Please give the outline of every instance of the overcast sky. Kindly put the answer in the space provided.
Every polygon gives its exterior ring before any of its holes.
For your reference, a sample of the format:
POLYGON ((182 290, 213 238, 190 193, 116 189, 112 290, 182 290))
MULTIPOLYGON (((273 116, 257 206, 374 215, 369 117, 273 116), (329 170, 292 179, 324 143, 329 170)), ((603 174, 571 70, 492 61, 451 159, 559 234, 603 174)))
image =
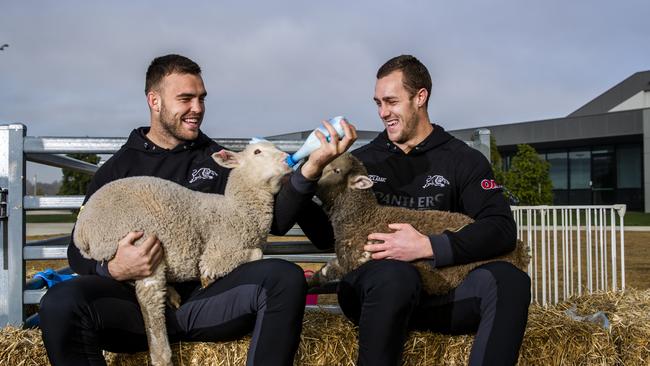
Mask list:
POLYGON ((399 54, 413 54, 429 67, 434 83, 429 109, 431 119, 451 130, 565 116, 633 73, 650 69, 649 24, 650 0, 585 0, 415 1, 194 1, 186 4, 178 1, 22 1, 0 2, 0 44, 10 44, 0 54, 0 123, 25 123, 29 136, 126 136, 133 127, 149 124, 144 89, 144 73, 152 58, 169 53, 181 53, 201 64, 208 94, 202 130, 212 137, 238 137, 265 136, 311 129, 321 120, 336 115, 346 115, 361 130, 382 130, 372 99, 376 69, 388 59, 399 54))

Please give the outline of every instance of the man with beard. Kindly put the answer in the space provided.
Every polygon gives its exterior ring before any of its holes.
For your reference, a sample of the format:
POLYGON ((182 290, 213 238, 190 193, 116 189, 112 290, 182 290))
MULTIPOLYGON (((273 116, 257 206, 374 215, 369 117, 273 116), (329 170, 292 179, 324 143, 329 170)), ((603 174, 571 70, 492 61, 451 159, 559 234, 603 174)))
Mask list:
MULTIPOLYGON (((42 299, 40 313, 43 338, 52 365, 106 365, 101 351, 132 352, 147 350, 147 341, 142 317, 133 286, 126 281, 145 278, 150 275, 164 255, 161 244, 155 236, 143 238, 143 232, 130 232, 120 241, 116 255, 109 262, 99 262, 83 258, 75 245, 71 242, 67 251, 70 265, 80 276, 51 288, 42 299), (144 239, 140 245, 134 245, 140 239, 144 239)), ((252 337, 248 354, 247 365, 291 365, 299 343, 306 292, 306 286, 302 270, 295 264, 281 260, 261 260, 244 264, 204 289, 196 282, 174 284, 181 297, 179 309, 166 308, 166 321, 170 341, 212 341, 231 340, 250 333, 252 337)), ((176 182, 192 190, 223 194, 229 171, 215 163, 211 155, 223 148, 200 131, 205 109, 204 102, 207 94, 202 80, 200 67, 190 59, 177 55, 166 55, 153 60, 146 73, 145 93, 150 111, 150 126, 138 128, 131 133, 126 144, 98 170, 88 188, 86 200, 102 186, 116 179, 134 176, 154 176, 176 182)), ((324 124, 333 137, 329 143, 323 134, 317 133, 322 145, 299 170, 286 180, 276 198, 272 230, 273 234, 282 235, 290 229, 300 206, 313 197, 315 182, 325 165, 350 147, 356 138, 354 127, 344 122, 345 137, 340 139, 330 124, 324 124)))
MULTIPOLYGON (((421 210, 441 210, 464 213, 476 221, 455 232, 446 231, 442 234, 420 233, 407 223, 388 223, 392 233, 370 233, 365 250, 371 252, 373 259, 345 276, 338 286, 338 299, 344 314, 359 326, 359 365, 399 365, 408 329, 417 329, 452 334, 476 333, 470 356, 470 365, 511 365, 516 363, 527 320, 527 312, 530 299, 530 280, 527 274, 507 262, 493 262, 481 266, 472 271, 459 286, 447 294, 428 297, 421 289, 421 279, 410 261, 427 260, 433 268, 478 261, 498 256, 514 249, 516 241, 516 229, 510 208, 498 186, 483 183, 493 181, 494 177, 488 161, 476 150, 447 133, 440 125, 430 123, 427 108, 432 85, 429 73, 423 64, 413 56, 403 55, 389 60, 378 70, 374 98, 385 130, 370 143, 352 152, 365 166, 374 182, 373 190, 380 204, 399 206, 421 210)), ((312 242, 322 248, 333 245, 334 237, 326 216, 314 203, 308 202, 298 222, 312 242)))

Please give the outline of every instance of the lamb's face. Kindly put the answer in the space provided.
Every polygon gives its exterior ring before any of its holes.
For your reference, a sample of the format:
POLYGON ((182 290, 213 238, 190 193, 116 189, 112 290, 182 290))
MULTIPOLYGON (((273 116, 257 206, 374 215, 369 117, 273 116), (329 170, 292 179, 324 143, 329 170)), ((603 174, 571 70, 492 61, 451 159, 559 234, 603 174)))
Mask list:
POLYGON ((281 178, 292 171, 286 162, 287 154, 278 149, 271 143, 267 141, 263 141, 252 144, 249 144, 244 150, 238 153, 225 150, 213 154, 213 159, 220 165, 232 169, 237 170, 237 174, 234 171, 230 174, 236 174, 246 180, 247 185, 254 186, 263 187, 274 194, 278 192, 280 187, 281 178))
POLYGON ((260 184, 267 185, 270 187, 273 193, 277 193, 280 187, 281 178, 292 171, 285 161, 288 154, 275 147, 272 143, 264 141, 248 145, 244 151, 240 152, 243 158, 243 162, 239 168, 245 170, 249 176, 251 180, 260 184))
POLYGON ((321 177, 318 182, 318 186, 316 194, 318 198, 322 201, 326 208, 332 204, 335 198, 339 196, 349 189, 354 189, 353 181, 356 177, 367 175, 367 172, 359 160, 349 153, 344 153, 325 167, 321 177))

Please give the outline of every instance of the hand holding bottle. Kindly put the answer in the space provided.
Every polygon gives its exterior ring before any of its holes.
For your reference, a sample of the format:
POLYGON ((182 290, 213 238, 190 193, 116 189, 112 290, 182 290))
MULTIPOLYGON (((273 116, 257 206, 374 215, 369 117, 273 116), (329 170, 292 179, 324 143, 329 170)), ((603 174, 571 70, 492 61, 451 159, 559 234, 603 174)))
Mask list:
POLYGON ((323 125, 329 134, 329 139, 318 129, 314 131, 315 136, 320 142, 320 147, 315 150, 310 154, 308 160, 301 166, 301 172, 306 179, 313 180, 318 179, 322 173, 324 167, 344 152, 347 151, 357 138, 356 129, 343 118, 340 123, 344 134, 343 138, 341 138, 334 127, 327 121, 323 121, 323 125))

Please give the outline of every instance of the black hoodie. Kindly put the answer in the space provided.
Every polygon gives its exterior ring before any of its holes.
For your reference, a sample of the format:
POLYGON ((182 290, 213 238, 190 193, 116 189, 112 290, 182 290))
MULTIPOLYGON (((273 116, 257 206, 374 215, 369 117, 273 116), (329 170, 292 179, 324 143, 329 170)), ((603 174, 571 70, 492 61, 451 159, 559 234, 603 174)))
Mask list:
MULTIPOLYGON (((510 208, 499 187, 495 184, 490 164, 480 152, 450 135, 441 126, 433 125, 433 132, 407 154, 389 140, 385 130, 368 144, 351 153, 362 161, 374 183, 372 188, 379 203, 383 205, 398 206, 419 210, 439 210, 463 213, 477 221, 456 232, 447 231, 440 235, 429 235, 434 255, 433 265, 439 267, 454 264, 461 264, 494 257, 514 249, 516 238, 516 228, 510 208)), ((305 213, 300 215, 299 224, 314 243, 321 247, 331 245, 333 239, 331 227, 324 229, 325 215, 312 207, 305 213), (312 217, 321 224, 313 222, 306 217, 312 217)))
MULTIPOLYGON (((230 170, 219 165, 211 158, 212 154, 224 148, 202 133, 195 140, 186 142, 170 150, 160 148, 146 138, 149 127, 142 127, 132 131, 125 145, 100 167, 89 184, 84 202, 104 185, 117 179, 136 176, 153 176, 169 180, 196 191, 223 194, 230 170)), ((282 235, 288 231, 295 221, 295 214, 303 203, 310 200, 315 189, 315 184, 308 182, 300 173, 294 173, 290 180, 286 180, 276 198, 272 228, 272 233, 282 235)), ((98 274, 110 277, 105 264, 83 258, 78 248, 71 242, 68 248, 68 259, 71 267, 77 274, 98 274)))

